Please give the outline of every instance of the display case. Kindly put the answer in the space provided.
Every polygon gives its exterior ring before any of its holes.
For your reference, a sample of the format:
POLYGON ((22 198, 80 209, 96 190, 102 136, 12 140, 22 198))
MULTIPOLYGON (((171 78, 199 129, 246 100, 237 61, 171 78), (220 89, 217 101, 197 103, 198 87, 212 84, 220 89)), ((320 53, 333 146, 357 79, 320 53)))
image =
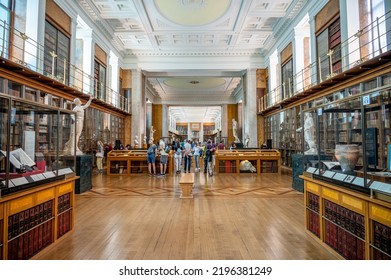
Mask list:
POLYGON ((74 112, 38 103, 7 95, 0 94, 0 196, 2 196, 46 183, 75 175, 75 156, 63 154, 65 143, 71 138, 71 128, 74 117, 74 112))
MULTIPOLYGON (((107 158, 107 175, 137 175, 148 174, 147 151, 146 149, 136 149, 132 150, 113 150, 108 153, 107 158)), ((169 152, 166 173, 168 174, 172 174, 173 168, 173 155, 172 151, 169 152)), ((160 174, 160 156, 161 155, 157 154, 155 164, 157 173, 160 174)))
POLYGON ((370 90, 303 111, 306 119, 314 119, 312 124, 304 122, 304 138, 307 144, 304 154, 305 173, 301 177, 305 182, 304 192, 306 211, 306 228, 336 252, 346 259, 391 259, 391 197, 390 168, 387 164, 389 152, 391 93, 389 87, 378 90, 370 90))
POLYGON ((391 196, 391 191, 387 185, 389 174, 387 167, 387 143, 390 136, 390 112, 391 103, 390 98, 391 90, 387 89, 379 91, 365 92, 361 94, 332 102, 303 112, 305 119, 313 119, 312 129, 304 120, 304 138, 307 144, 307 149, 303 154, 311 156, 311 160, 305 161, 305 170, 315 178, 326 181, 367 194, 389 193, 391 196), (376 190, 374 193, 370 189, 376 190), (314 134, 310 133, 313 129, 314 134))
POLYGON ((215 173, 253 173, 257 174, 264 173, 281 173, 281 156, 279 150, 270 150, 248 149, 239 149, 235 150, 217 150, 215 153, 216 162, 215 165, 215 173))

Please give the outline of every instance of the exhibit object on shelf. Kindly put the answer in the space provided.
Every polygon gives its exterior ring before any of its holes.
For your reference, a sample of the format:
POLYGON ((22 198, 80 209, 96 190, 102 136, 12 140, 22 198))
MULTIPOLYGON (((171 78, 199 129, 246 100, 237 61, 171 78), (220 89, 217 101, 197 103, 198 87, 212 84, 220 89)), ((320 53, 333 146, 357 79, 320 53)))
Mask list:
POLYGON ((256 168, 254 167, 250 161, 246 160, 242 160, 240 163, 240 170, 243 171, 249 171, 253 173, 257 172, 256 168))
POLYGON ((83 106, 79 98, 75 98, 73 102, 72 103, 76 105, 73 109, 74 112, 76 112, 76 116, 72 119, 76 122, 72 125, 71 129, 71 133, 69 141, 65 144, 64 154, 69 155, 83 155, 83 153, 80 149, 78 144, 80 139, 81 134, 83 129, 84 119, 84 112, 90 105, 94 97, 90 96, 90 98, 86 104, 84 105, 83 106))
POLYGON ((138 146, 139 144, 138 137, 136 134, 134 141, 134 146, 138 146))
POLYGON ((335 152, 335 156, 338 161, 341 165, 342 171, 347 173, 353 171, 359 158, 359 146, 355 144, 351 144, 347 145, 336 145, 335 152))

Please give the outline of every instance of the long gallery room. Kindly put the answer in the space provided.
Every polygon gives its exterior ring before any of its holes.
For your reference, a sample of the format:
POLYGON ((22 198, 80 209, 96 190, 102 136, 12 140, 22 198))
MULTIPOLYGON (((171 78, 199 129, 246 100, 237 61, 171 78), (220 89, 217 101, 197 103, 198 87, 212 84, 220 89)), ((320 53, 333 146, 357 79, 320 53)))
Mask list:
POLYGON ((391 260, 391 0, 37 0, 1 0, 0 5, 0 261, 5 266, 13 260, 294 260, 391 260))

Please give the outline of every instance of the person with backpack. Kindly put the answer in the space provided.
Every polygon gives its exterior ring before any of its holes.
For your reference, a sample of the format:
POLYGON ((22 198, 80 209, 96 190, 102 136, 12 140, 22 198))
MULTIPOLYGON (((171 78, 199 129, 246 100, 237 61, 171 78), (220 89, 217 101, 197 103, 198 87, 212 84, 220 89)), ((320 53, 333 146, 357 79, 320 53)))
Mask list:
POLYGON ((192 159, 191 142, 190 140, 187 140, 184 146, 185 150, 184 155, 184 172, 190 173, 192 159))
POLYGON ((162 140, 161 139, 159 144, 160 162, 160 174, 161 176, 165 176, 167 167, 168 155, 170 151, 170 149, 169 145, 165 145, 164 141, 162 140))
POLYGON ((153 144, 148 148, 147 153, 147 157, 148 167, 149 175, 151 176, 155 176, 156 174, 156 168, 155 164, 156 158, 156 150, 157 148, 155 144, 153 144), (153 169, 153 174, 152 172, 153 169))

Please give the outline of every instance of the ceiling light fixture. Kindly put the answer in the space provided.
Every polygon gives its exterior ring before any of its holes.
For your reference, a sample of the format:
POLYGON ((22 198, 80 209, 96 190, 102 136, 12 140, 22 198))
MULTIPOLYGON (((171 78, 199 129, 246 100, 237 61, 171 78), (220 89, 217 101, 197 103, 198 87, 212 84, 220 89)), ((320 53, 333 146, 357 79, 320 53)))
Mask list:
POLYGON ((193 80, 188 83, 190 83, 196 85, 194 84, 199 84, 200 82, 196 80, 193 80))

